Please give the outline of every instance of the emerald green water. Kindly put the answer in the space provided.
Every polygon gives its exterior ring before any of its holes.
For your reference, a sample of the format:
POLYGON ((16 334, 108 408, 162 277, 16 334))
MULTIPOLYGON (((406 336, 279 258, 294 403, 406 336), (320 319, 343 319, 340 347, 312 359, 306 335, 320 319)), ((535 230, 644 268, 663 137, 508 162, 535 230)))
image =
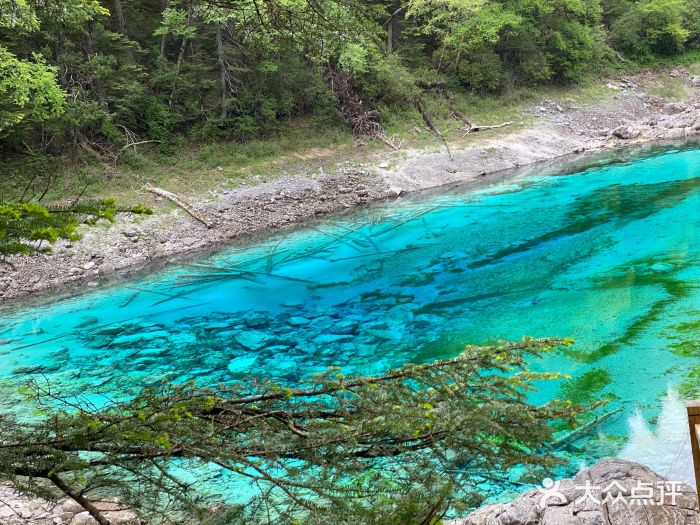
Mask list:
POLYGON ((623 407, 621 416, 608 420, 593 436, 565 451, 575 462, 589 463, 603 456, 622 455, 646 462, 663 473, 677 467, 673 459, 685 436, 681 397, 700 397, 700 153, 698 149, 663 153, 566 175, 506 179, 479 190, 453 189, 440 195, 417 197, 370 208, 351 216, 323 222, 248 246, 233 247, 198 261, 39 306, 12 309, 0 316, 0 410, 21 412, 23 405, 16 388, 30 378, 46 379, 63 392, 85 395, 100 404, 100 394, 123 395, 165 380, 216 384, 262 373, 292 383, 335 364, 351 373, 374 374, 403 363, 456 355, 463 344, 535 336, 573 337, 578 344, 532 364, 535 369, 562 372, 573 376, 569 382, 542 384, 533 401, 564 397, 579 402, 610 398, 610 408, 623 407))

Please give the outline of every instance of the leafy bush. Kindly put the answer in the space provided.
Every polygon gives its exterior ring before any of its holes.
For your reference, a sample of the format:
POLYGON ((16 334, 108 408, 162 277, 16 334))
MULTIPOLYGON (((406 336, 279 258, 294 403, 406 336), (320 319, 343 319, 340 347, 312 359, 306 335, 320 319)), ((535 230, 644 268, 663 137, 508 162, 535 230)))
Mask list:
MULTIPOLYGON (((700 29, 697 22, 698 6, 686 0, 641 0, 634 2, 623 0, 617 0, 613 5, 610 15, 611 20, 609 26, 610 40, 614 47, 634 57, 641 58, 648 57, 652 55, 672 55, 681 52, 693 33, 686 27, 689 23, 700 29)), ((700 33, 695 33, 699 38, 700 33)))

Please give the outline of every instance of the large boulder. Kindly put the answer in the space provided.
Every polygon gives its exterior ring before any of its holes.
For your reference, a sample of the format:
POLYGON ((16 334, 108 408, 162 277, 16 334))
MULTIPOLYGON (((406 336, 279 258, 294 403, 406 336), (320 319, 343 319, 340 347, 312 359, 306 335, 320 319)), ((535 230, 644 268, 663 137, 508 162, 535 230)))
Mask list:
POLYGON ((589 469, 580 471, 574 478, 548 483, 544 488, 524 494, 512 502, 487 506, 476 511, 464 519, 446 522, 450 525, 700 525, 700 516, 697 495, 689 486, 667 480, 646 467, 635 463, 619 459, 604 459, 589 469))
POLYGON ((626 140, 638 138, 642 134, 642 130, 638 127, 627 125, 621 125, 612 131, 613 136, 622 139, 626 140))

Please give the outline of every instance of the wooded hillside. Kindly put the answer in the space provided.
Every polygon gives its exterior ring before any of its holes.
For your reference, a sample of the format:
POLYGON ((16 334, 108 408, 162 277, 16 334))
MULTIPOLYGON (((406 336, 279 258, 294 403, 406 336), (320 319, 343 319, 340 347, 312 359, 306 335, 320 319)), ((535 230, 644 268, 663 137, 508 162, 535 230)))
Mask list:
POLYGON ((345 119, 358 133, 381 134, 381 114, 384 107, 415 107, 417 97, 426 91, 445 89, 497 93, 518 86, 576 82, 589 72, 627 61, 642 62, 700 47, 700 0, 689 0, 91 0, 0 0, 0 142, 4 155, 31 152, 59 154, 78 149, 116 161, 127 146, 148 141, 174 144, 179 141, 244 140, 270 133, 283 121, 302 115, 322 125, 345 119))

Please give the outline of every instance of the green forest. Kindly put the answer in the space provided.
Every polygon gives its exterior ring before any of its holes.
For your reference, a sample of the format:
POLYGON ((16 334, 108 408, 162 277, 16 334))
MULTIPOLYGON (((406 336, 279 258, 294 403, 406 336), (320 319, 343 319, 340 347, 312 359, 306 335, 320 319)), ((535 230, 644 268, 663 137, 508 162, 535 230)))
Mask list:
POLYGON ((192 142, 243 141, 269 136, 299 117, 309 120, 314 130, 348 125, 358 135, 381 136, 382 116, 389 110, 413 109, 420 96, 437 87, 455 92, 498 95, 518 87, 573 84, 606 68, 650 64, 700 48, 700 0, 373 0, 65 0, 58 2, 35 0, 0 0, 0 144, 5 158, 72 153, 116 160, 126 144, 154 143, 165 149, 192 142))

